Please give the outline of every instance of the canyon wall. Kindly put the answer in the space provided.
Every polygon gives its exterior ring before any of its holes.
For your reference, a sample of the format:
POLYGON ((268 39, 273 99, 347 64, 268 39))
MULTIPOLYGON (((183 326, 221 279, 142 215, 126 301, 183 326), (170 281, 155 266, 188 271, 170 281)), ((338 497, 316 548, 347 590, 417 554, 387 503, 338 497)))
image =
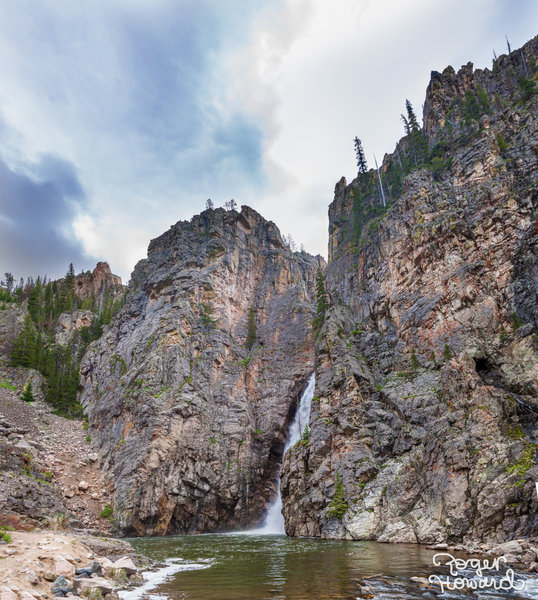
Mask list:
POLYGON ((400 542, 433 542, 488 539, 500 541, 538 533, 536 444, 538 431, 538 193, 537 188, 538 162, 537 95, 528 91, 536 72, 538 37, 521 49, 498 59, 493 70, 473 70, 471 63, 457 73, 450 67, 432 75, 424 107, 424 133, 431 161, 406 176, 400 194, 394 173, 414 148, 411 135, 400 141, 394 154, 385 156, 381 170, 386 199, 381 196, 376 172, 362 174, 349 184, 341 179, 329 210, 330 226, 329 259, 326 277, 329 305, 316 341, 316 394, 313 403, 308 444, 299 443, 286 454, 281 483, 287 534, 400 542))
POLYGON ((82 362, 83 391, 81 399, 90 423, 90 433, 101 449, 101 463, 109 475, 117 526, 125 534, 158 534, 214 531, 250 527, 260 522, 270 500, 275 497, 280 461, 287 430, 301 391, 314 367, 314 344, 311 325, 314 311, 314 282, 318 267, 324 267, 323 259, 287 249, 276 226, 246 206, 240 210, 209 209, 187 222, 180 222, 149 244, 148 257, 135 267, 125 305, 101 339, 91 345, 82 362))

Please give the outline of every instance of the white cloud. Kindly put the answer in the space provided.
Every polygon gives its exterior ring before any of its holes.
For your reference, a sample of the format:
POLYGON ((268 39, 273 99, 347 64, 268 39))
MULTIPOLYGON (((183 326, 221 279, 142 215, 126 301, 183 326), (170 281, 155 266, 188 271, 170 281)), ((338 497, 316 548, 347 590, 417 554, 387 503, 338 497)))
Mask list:
POLYGON ((489 66, 493 50, 503 53, 505 32, 515 49, 535 34, 538 6, 534 0, 477 0, 471 3, 460 0, 375 0, 271 0, 218 2, 214 0, 137 2, 122 0, 107 2, 45 0, 39 3, 6 0, 0 9, 0 109, 8 125, 1 124, 0 156, 10 164, 36 161, 42 153, 55 154, 74 164, 88 201, 76 221, 76 235, 95 259, 105 259, 126 278, 150 241, 175 222, 202 210, 209 196, 219 205, 231 197, 256 209, 313 252, 327 253, 327 211, 335 184, 343 174, 351 179, 356 171, 352 140, 356 134, 361 138, 371 165, 374 151, 379 159, 393 148, 401 133, 400 114, 408 97, 419 113, 430 71, 474 61, 477 66, 489 66))

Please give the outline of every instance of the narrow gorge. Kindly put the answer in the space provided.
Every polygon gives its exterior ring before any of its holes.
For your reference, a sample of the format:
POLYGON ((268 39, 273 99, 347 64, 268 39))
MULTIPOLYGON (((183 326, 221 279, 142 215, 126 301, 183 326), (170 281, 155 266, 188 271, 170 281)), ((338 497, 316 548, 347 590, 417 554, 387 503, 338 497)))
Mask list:
POLYGON ((419 139, 407 134, 379 168, 337 184, 329 213, 329 262, 287 249, 276 227, 246 206, 239 211, 207 210, 189 222, 180 222, 150 244, 147 258, 135 267, 125 309, 84 358, 82 402, 112 487, 117 524, 121 533, 142 535, 220 531, 258 527, 276 491, 286 433, 309 375, 315 368, 316 388, 306 435, 285 454, 281 484, 286 531, 289 535, 425 543, 507 539, 538 533, 535 492, 538 399, 537 308, 537 157, 536 96, 523 97, 518 82, 525 65, 536 65, 536 37, 520 51, 498 59, 493 70, 474 70, 471 64, 432 75, 425 99, 423 135, 430 160, 406 174, 401 157, 417 157, 419 139))
MULTIPOLYGON (((47 475, 45 486, 26 481, 31 508, 11 473, 28 472, 27 452, 44 473, 38 447, 27 449, 21 428, 0 418, 4 470, 0 514, 31 514, 33 524, 58 512, 84 526, 100 521, 120 536, 141 536, 242 531, 261 527, 281 495, 285 532, 290 536, 420 543, 501 542, 538 535, 536 482, 538 478, 538 174, 537 80, 538 37, 519 50, 497 58, 492 69, 475 70, 472 64, 432 73, 425 99, 422 128, 411 126, 377 170, 366 170, 348 183, 344 177, 337 183, 329 212, 329 259, 291 250, 276 226, 249 207, 209 208, 189 221, 180 221, 149 244, 147 257, 138 263, 126 288, 104 262, 93 271, 48 284, 52 291, 3 292, 8 301, 0 314, 2 393, 9 408, 32 382, 37 400, 53 396, 56 409, 80 419, 68 435, 84 435, 92 451, 82 470, 103 486, 88 501, 93 522, 77 512, 75 499, 87 489, 70 476, 47 475), (13 357, 25 331, 34 348, 38 339, 49 354, 13 357), (308 383, 311 402, 296 431, 289 432, 308 383), (63 394, 59 380, 69 382, 70 394, 63 394), (39 297, 46 309, 36 309, 39 297)), ((48 414, 38 414, 42 422, 57 422, 48 414)))

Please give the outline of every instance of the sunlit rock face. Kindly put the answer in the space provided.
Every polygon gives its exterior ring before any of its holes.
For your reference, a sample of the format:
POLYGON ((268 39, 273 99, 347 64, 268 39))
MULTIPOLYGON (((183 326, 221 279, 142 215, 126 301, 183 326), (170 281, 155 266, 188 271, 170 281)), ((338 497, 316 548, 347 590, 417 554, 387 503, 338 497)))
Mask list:
POLYGON ((148 258, 139 262, 133 273, 125 307, 100 340, 92 345, 84 358, 81 371, 83 379, 82 401, 89 418, 90 433, 101 445, 101 457, 115 495, 115 517, 123 533, 150 534, 217 531, 246 527, 259 523, 270 500, 274 498, 285 435, 303 387, 314 367, 314 345, 311 324, 314 311, 314 279, 323 259, 287 249, 276 226, 246 206, 239 211, 207 210, 188 222, 179 222, 149 245, 148 258))
POLYGON ((538 167, 537 94, 526 97, 518 79, 536 68, 538 37, 522 49, 498 60, 493 70, 473 71, 472 65, 433 74, 424 106, 424 131, 431 153, 440 159, 407 175, 398 194, 394 193, 398 162, 412 154, 410 138, 401 140, 394 154, 385 156, 381 170, 388 206, 383 205, 376 172, 338 183, 330 210, 329 264, 325 275, 331 304, 317 340, 316 385, 308 444, 299 444, 285 456, 281 490, 288 534, 398 542, 433 542, 464 540, 505 540, 537 533, 536 456, 538 401, 538 358, 536 333, 538 322, 538 167), (342 511, 335 510, 339 497, 345 503, 342 511), (473 116, 473 95, 480 109, 473 116), (337 472, 343 484, 336 485, 337 472))

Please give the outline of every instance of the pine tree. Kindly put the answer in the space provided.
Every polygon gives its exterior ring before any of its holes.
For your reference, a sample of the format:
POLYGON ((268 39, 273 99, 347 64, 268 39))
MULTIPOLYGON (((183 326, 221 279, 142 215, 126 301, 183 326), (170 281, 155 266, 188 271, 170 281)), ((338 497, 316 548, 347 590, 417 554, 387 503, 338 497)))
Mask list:
POLYGON ((20 399, 26 402, 31 402, 35 401, 35 396, 34 398, 33 393, 32 382, 30 381, 26 386, 20 399))
POLYGON ((326 289, 324 275, 320 268, 318 268, 316 278, 316 291, 317 303, 316 316, 313 322, 314 328, 318 333, 323 324, 325 318, 325 314, 329 306, 326 289))
POLYGON ((20 366, 30 368, 34 366, 35 360, 36 337, 34 325, 31 316, 27 312, 23 326, 19 334, 14 340, 11 352, 11 364, 14 366, 20 366))
POLYGON ((35 324, 40 325, 42 318, 42 286, 40 277, 38 277, 30 293, 28 300, 28 310, 35 324))
POLYGON ((361 141, 358 137, 354 137, 355 154, 356 153, 358 172, 361 173, 366 173, 368 169, 367 167, 367 163, 361 141))
POLYGON ((402 118, 406 134, 409 138, 416 168, 428 161, 429 151, 426 140, 420 127, 418 121, 411 103, 407 98, 405 102, 406 106, 407 118, 402 114, 402 118))

